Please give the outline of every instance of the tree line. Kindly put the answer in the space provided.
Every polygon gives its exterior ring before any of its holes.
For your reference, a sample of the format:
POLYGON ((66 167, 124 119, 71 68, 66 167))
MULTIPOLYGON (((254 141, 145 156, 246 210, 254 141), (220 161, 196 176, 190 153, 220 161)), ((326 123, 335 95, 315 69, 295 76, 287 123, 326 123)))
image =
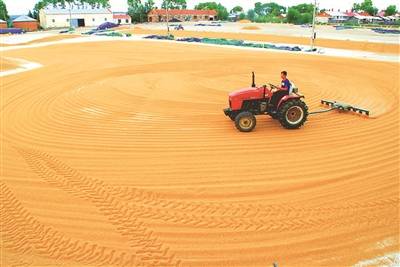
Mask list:
MULTIPOLYGON (((227 20, 231 14, 239 19, 247 19, 253 22, 271 22, 273 23, 284 22, 296 24, 304 24, 312 22, 314 7, 312 4, 300 4, 287 8, 278 4, 273 2, 265 3, 259 2, 255 3, 254 7, 246 12, 241 6, 235 6, 231 11, 221 4, 216 2, 203 2, 195 6, 195 10, 217 10, 218 19, 223 20, 227 20)), ((109 0, 39 0, 28 14, 31 18, 39 19, 39 10, 50 5, 63 7, 64 8, 69 8, 80 5, 88 5, 94 7, 110 7, 109 0)), ((157 9, 154 0, 127 0, 128 6, 128 13, 132 18, 132 22, 146 22, 148 13, 153 9, 157 9)), ((353 3, 352 11, 359 12, 363 11, 373 16, 377 14, 378 10, 374 5, 372 0, 365 0, 361 3, 353 3)), ((187 9, 187 4, 186 0, 163 0, 160 8, 167 9, 187 9)), ((9 20, 7 8, 3 0, 0 0, 0 19, 7 21, 9 20)), ((385 15, 390 16, 398 13, 396 5, 389 5, 385 10, 385 15)))
MULTIPOLYGON (((227 20, 231 14, 239 19, 247 19, 253 22, 265 23, 266 22, 277 23, 281 22, 297 24, 304 24, 311 23, 313 18, 314 6, 313 4, 299 4, 288 8, 273 2, 265 3, 259 2, 255 3, 254 7, 246 12, 240 5, 236 6, 232 9, 230 11, 220 3, 214 2, 204 2, 195 6, 195 10, 216 10, 217 12, 218 19, 223 20, 227 20)), ((134 22, 143 22, 147 21, 147 15, 150 10, 157 8, 155 5, 153 0, 128 0, 129 12, 134 22)), ((356 12, 364 11, 372 15, 376 15, 378 11, 371 0, 365 0, 361 3, 354 3, 352 10, 356 12)), ((187 9, 187 4, 186 0, 163 0, 161 8, 178 9, 187 9)), ((390 16, 397 13, 397 9, 395 5, 389 5, 385 10, 385 15, 390 16)))

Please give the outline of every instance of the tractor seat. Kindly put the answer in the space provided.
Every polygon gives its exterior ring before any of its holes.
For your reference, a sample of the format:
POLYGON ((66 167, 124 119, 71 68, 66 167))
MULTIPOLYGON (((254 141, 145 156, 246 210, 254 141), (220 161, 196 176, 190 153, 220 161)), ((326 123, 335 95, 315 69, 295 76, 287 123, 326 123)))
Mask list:
POLYGON ((301 97, 305 97, 303 95, 299 94, 299 91, 297 87, 293 84, 292 85, 289 89, 289 95, 296 95, 301 97))
POLYGON ((293 83, 289 89, 289 95, 293 94, 297 94, 298 93, 298 89, 293 83))

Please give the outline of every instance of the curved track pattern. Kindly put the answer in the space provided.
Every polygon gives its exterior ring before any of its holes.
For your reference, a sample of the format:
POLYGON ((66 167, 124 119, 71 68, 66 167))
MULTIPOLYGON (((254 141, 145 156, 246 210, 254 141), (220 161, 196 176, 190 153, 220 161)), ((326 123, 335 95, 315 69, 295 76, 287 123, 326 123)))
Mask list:
POLYGON ((44 68, 2 78, 1 127, 2 156, 1 209, 2 265, 13 266, 67 265, 72 266, 269 266, 276 262, 283 266, 342 266, 397 253, 399 244, 398 214, 399 198, 398 81, 388 82, 377 75, 382 71, 395 75, 399 68, 398 64, 324 58, 239 51, 226 48, 197 47, 180 44, 107 42, 101 43, 58 45, 41 48, 7 51, 5 56, 21 58, 41 63, 44 68), (223 117, 221 109, 225 107, 227 93, 234 88, 248 85, 248 72, 257 69, 258 79, 275 79, 281 68, 285 68, 305 95, 311 110, 319 109, 319 98, 347 101, 372 110, 372 118, 368 119, 355 115, 334 113, 311 117, 303 129, 294 131, 283 130, 273 119, 259 117, 256 131, 249 134, 238 133, 230 121, 223 117))

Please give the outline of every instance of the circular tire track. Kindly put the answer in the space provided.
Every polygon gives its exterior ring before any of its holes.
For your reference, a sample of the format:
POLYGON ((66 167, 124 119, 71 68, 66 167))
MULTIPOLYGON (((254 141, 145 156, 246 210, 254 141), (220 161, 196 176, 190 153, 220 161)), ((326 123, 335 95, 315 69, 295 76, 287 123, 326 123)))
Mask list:
MULTIPOLYGON (((129 239, 136 264, 152 266, 213 266, 218 265, 241 266, 266 266, 277 259, 286 264, 314 265, 325 259, 324 265, 349 265, 393 250, 399 242, 379 250, 368 249, 375 243, 398 234, 396 210, 398 206, 398 82, 388 82, 377 75, 383 68, 388 73, 396 73, 397 64, 347 60, 345 66, 340 59, 276 54, 266 54, 217 48, 199 48, 177 44, 168 46, 167 56, 163 50, 164 45, 148 43, 127 44, 117 43, 78 44, 40 48, 6 52, 6 56, 23 58, 44 64, 42 69, 5 78, 2 89, 1 116, 1 135, 4 157, 4 186, 10 186, 20 196, 36 188, 59 188, 71 195, 71 201, 82 199, 89 205, 95 206, 120 235, 129 239), (355 115, 334 113, 313 117, 301 131, 285 131, 272 119, 260 117, 256 131, 248 135, 239 134, 220 111, 226 104, 228 91, 248 85, 247 73, 257 69, 259 84, 265 79, 274 79, 280 70, 265 67, 265 63, 278 66, 283 59, 288 63, 285 67, 305 95, 311 110, 319 109, 319 98, 339 99, 371 109, 374 115, 371 120, 355 115), (98 55, 110 53, 114 56, 105 63, 98 55), (59 55, 59 49, 69 50, 69 54, 59 55), (351 238, 363 234, 363 238, 351 238)), ((17 237, 10 240, 16 247, 15 251, 31 262, 30 255, 52 259, 56 259, 59 252, 47 249, 41 254, 34 248, 20 249, 17 237)), ((46 226, 45 218, 32 219, 23 211, 12 217, 26 225, 34 221, 46 226)), ((72 255, 70 261, 88 265, 92 259, 72 255)), ((50 195, 21 201, 33 203, 58 197, 50 195)), ((20 200, 6 193, 4 197, 13 203, 20 200)), ((2 235, 8 236, 15 231, 10 225, 2 235)), ((57 235, 68 237, 60 224, 57 235)), ((115 258, 94 264, 107 265, 115 258)), ((128 255, 119 263, 130 264, 128 255)), ((47 237, 42 231, 32 238, 47 237)), ((7 217, 13 208, 7 206, 7 217)), ((16 223, 17 228, 26 227, 16 223)))

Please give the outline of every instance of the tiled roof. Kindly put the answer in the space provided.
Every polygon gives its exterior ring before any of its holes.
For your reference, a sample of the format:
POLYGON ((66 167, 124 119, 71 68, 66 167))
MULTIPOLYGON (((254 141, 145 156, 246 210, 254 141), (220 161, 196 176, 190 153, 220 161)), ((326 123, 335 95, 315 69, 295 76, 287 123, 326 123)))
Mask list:
POLYGON ((327 11, 329 12, 325 12, 331 16, 336 17, 343 17, 347 16, 347 14, 343 12, 337 11, 327 11))
POLYGON ((36 20, 28 16, 24 15, 20 16, 14 19, 13 22, 36 22, 36 20))
POLYGON ((378 16, 380 16, 384 17, 385 15, 385 11, 381 11, 376 15, 378 16))
POLYGON ((358 14, 351 11, 347 11, 346 14, 346 15, 350 17, 353 17, 358 14))
POLYGON ((131 19, 131 17, 129 15, 125 14, 113 14, 113 18, 116 19, 131 19))
POLYGON ((360 16, 364 16, 369 17, 372 16, 367 12, 364 11, 357 14, 360 16))
POLYGON ((319 14, 318 13, 317 17, 332 17, 330 15, 325 12, 323 12, 319 14))
MULTIPOLYGON (((216 16, 217 14, 218 13, 214 10, 184 10, 176 9, 172 9, 168 11, 169 15, 173 16, 178 15, 203 15, 216 16)), ((154 9, 148 13, 150 14, 148 15, 166 15, 167 13, 168 12, 164 9, 154 9)))
MULTIPOLYGON (((112 13, 110 9, 104 8, 98 8, 94 9, 90 8, 84 8, 80 9, 71 9, 71 14, 110 14, 112 13)), ((69 9, 59 8, 49 8, 47 9, 43 9, 44 13, 50 15, 61 15, 70 14, 70 10, 69 9)))

